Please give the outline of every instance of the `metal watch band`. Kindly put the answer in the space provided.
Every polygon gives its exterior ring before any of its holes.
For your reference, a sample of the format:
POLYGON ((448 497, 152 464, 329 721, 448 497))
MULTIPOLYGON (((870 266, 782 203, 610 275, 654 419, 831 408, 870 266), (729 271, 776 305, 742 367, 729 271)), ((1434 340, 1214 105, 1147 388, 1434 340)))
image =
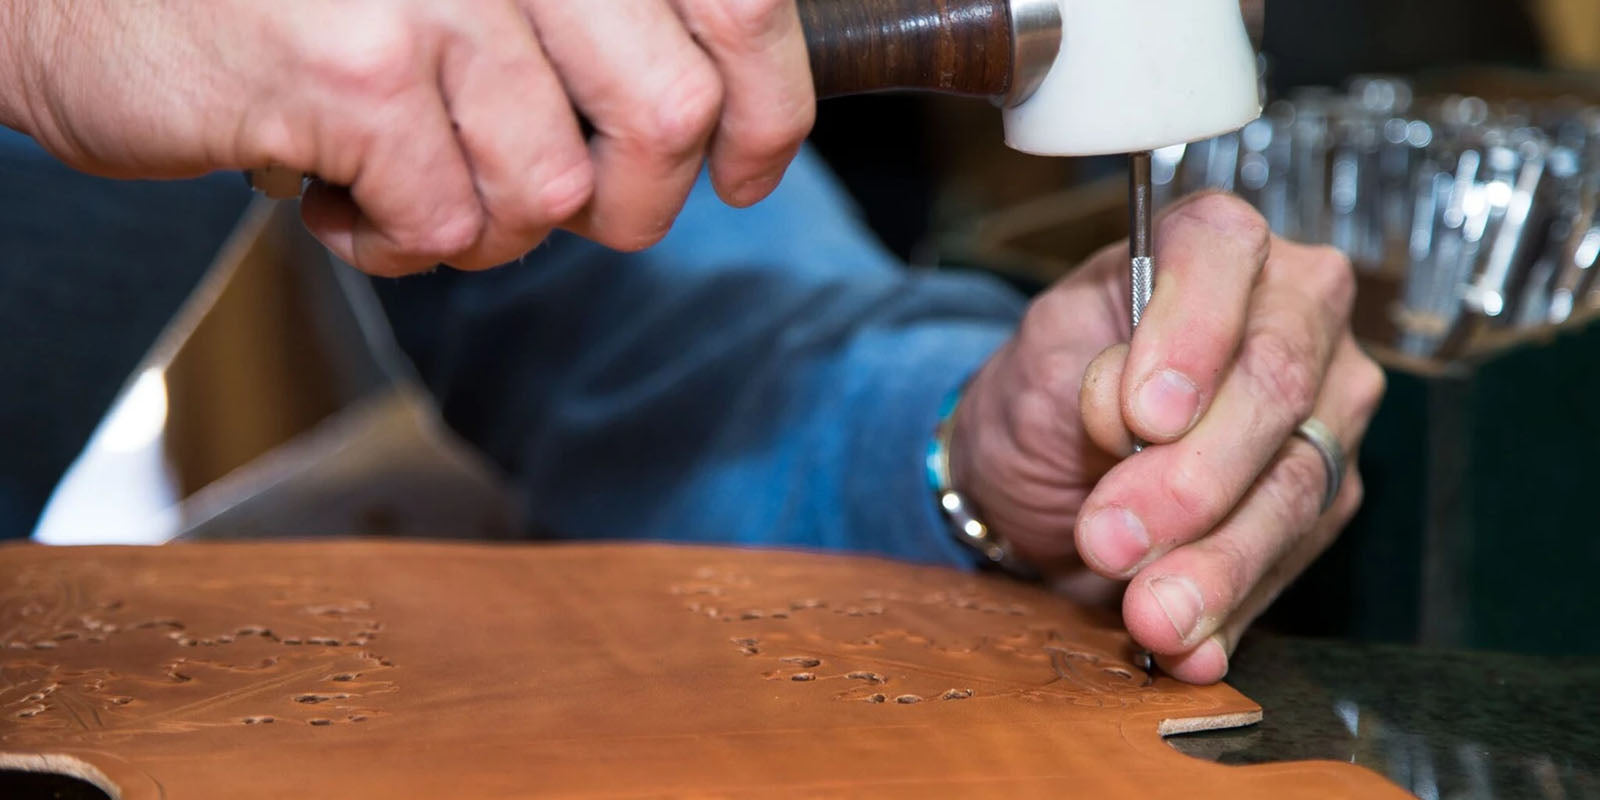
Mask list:
POLYGON ((971 505, 960 492, 953 488, 950 473, 950 437, 963 388, 959 387, 945 399, 934 434, 930 440, 926 460, 928 482, 956 540, 982 557, 986 563, 1019 577, 1034 578, 1036 573, 1017 557, 1005 540, 977 518, 971 505))

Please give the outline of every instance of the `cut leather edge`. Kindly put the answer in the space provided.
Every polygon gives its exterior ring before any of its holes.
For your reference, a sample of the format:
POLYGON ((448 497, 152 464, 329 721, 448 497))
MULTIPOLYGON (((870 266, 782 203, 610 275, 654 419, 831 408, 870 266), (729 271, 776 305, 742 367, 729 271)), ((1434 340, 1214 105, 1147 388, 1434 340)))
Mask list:
POLYGON ((1205 731, 1243 727, 1259 723, 1263 717, 1263 710, 1257 710, 1216 715, 1162 720, 1158 725, 1157 732, 1162 737, 1205 731))

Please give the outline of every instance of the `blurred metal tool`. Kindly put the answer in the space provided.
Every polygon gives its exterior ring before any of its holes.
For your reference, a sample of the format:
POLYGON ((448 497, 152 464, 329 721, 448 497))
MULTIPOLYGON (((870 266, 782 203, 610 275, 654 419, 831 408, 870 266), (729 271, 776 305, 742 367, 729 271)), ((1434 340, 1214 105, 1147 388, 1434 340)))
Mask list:
POLYGON ((1535 199, 1547 176, 1545 150, 1528 133, 1519 134, 1519 140, 1499 149, 1498 154, 1505 159, 1509 169, 1491 184, 1490 201, 1496 213, 1497 228, 1485 263, 1466 290, 1464 298, 1468 309, 1482 316, 1499 321, 1508 320, 1510 311, 1516 307, 1513 293, 1518 281, 1526 277, 1523 271, 1528 264, 1527 254, 1532 246, 1535 199))
POLYGON ((1548 321, 1558 323, 1566 320, 1593 290, 1597 269, 1600 265, 1600 171, 1592 181, 1594 188, 1588 200, 1585 217, 1587 223, 1575 231, 1570 238, 1570 243, 1563 248, 1565 257, 1556 276, 1550 300, 1548 321))
MULTIPOLYGON (((1600 169, 1595 169, 1587 175, 1577 174, 1566 183, 1570 193, 1562 202, 1576 210, 1570 215, 1559 215, 1553 226, 1545 260, 1552 266, 1544 321, 1556 324, 1566 321, 1582 303, 1592 284, 1600 254, 1600 169)), ((1557 169, 1566 169, 1562 163, 1557 169)), ((1568 154, 1577 155, 1569 149, 1568 154)))

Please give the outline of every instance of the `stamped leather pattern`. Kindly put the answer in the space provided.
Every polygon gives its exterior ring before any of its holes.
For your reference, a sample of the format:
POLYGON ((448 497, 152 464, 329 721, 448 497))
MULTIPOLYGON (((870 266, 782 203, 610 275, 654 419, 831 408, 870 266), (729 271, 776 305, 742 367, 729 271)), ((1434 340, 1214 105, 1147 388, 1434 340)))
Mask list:
POLYGON ((1033 796, 1141 797, 1180 790, 1185 797, 1405 797, 1373 772, 1331 762, 1229 768, 1185 757, 1161 742, 1161 729, 1232 726, 1257 718, 1260 709, 1227 686, 1192 687, 1140 670, 1115 618, 1082 609, 1044 591, 1000 579, 858 557, 655 545, 477 545, 351 541, 326 543, 185 544, 155 549, 0 547, 0 764, 67 756, 102 772, 125 798, 676 796, 1033 796))

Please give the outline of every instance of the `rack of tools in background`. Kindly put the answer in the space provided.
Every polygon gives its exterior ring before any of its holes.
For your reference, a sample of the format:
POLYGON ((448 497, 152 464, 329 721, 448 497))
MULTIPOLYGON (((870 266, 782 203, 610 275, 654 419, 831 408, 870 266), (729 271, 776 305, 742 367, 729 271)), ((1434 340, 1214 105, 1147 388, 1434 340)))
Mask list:
POLYGON ((1564 324, 1600 304, 1600 115, 1600 107, 1574 99, 1496 102, 1463 95, 1418 98, 1410 82, 1375 76, 1353 81, 1346 92, 1310 88, 1271 105, 1263 117, 1240 131, 1198 143, 1156 151, 1153 165, 1158 203, 1207 187, 1235 192, 1259 208, 1276 233, 1292 239, 1333 245, 1349 255, 1363 277, 1364 306, 1379 313, 1357 314, 1358 337, 1416 358, 1449 360, 1501 346, 1524 333, 1564 324))

